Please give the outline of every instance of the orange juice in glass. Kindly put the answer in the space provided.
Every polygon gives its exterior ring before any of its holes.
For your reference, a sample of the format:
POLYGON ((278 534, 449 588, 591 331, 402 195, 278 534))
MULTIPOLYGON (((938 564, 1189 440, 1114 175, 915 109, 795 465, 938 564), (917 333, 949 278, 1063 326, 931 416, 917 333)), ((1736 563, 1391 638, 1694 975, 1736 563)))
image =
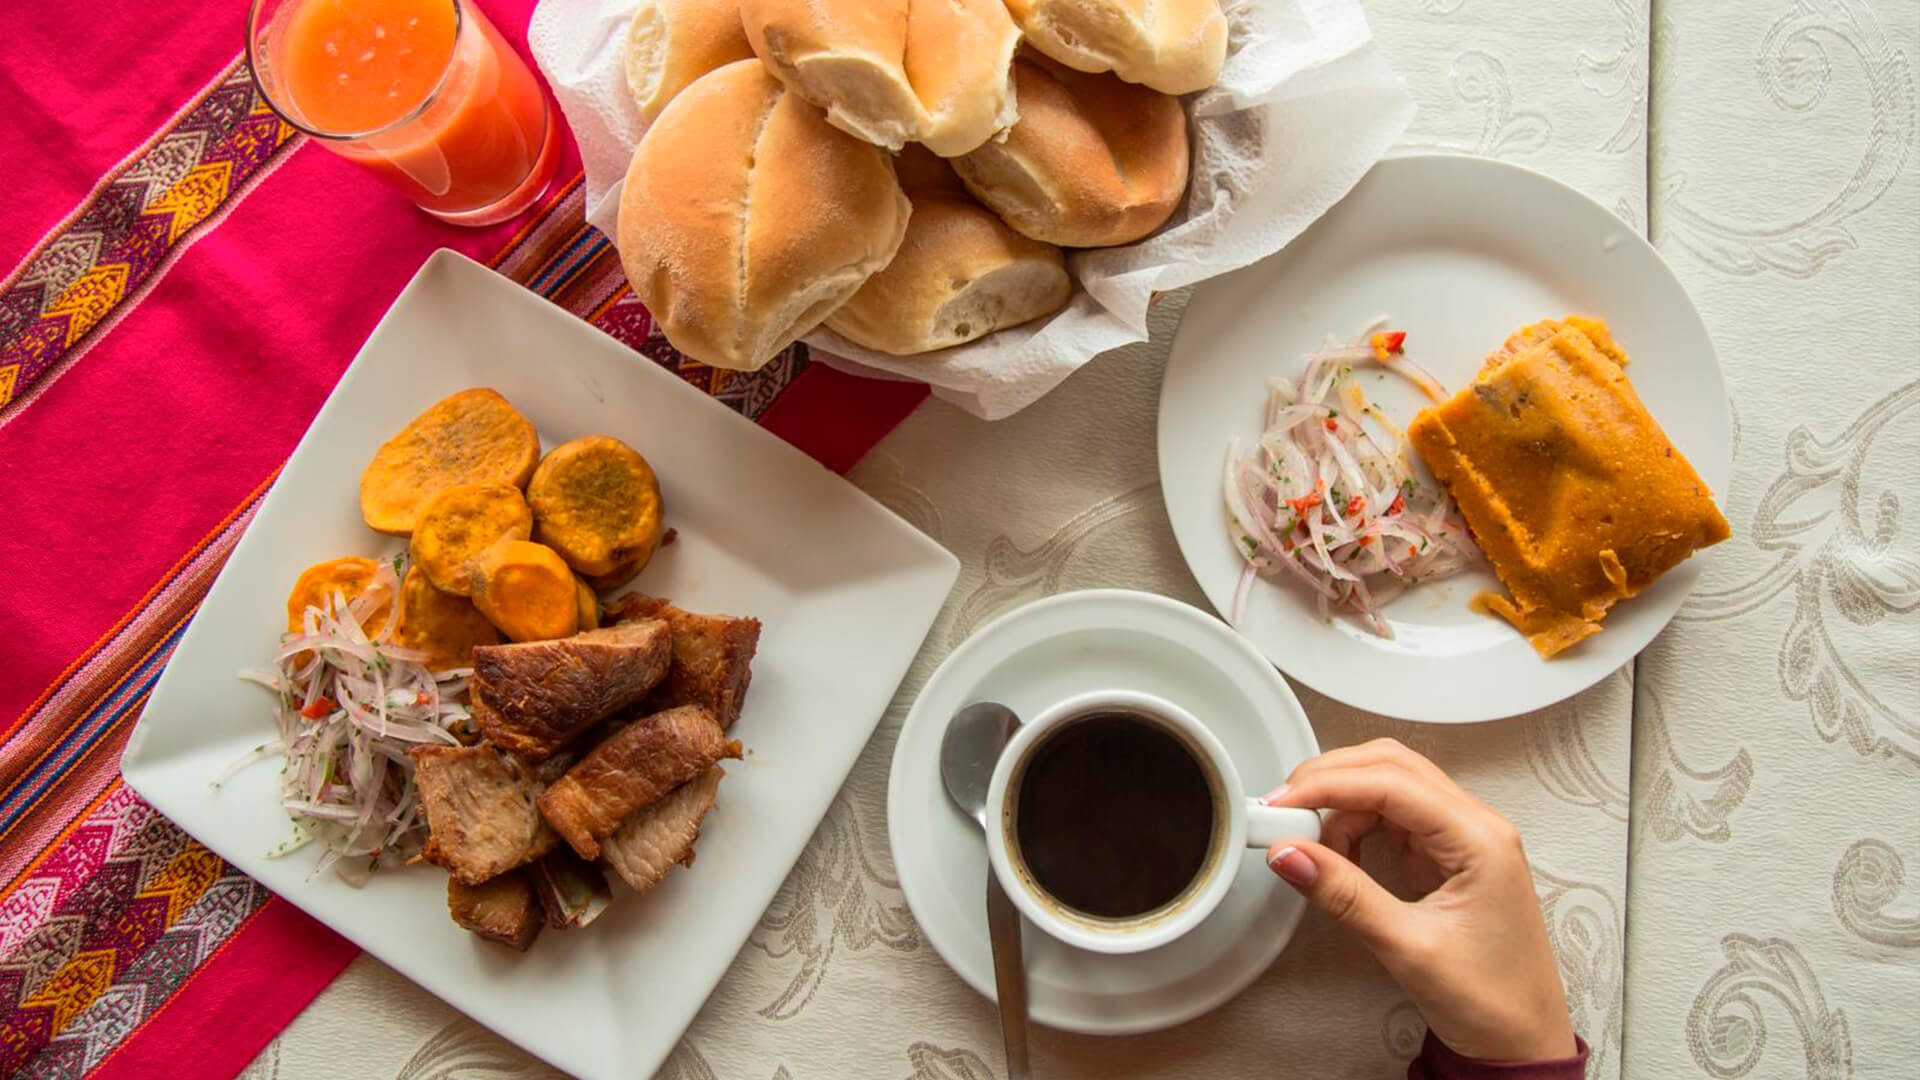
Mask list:
POLYGON ((558 132, 546 98, 533 73, 477 7, 462 0, 254 0, 249 18, 248 57, 257 83, 276 113, 338 154, 371 170, 432 215, 456 224, 485 225, 511 218, 539 198, 552 178, 558 155, 558 132))

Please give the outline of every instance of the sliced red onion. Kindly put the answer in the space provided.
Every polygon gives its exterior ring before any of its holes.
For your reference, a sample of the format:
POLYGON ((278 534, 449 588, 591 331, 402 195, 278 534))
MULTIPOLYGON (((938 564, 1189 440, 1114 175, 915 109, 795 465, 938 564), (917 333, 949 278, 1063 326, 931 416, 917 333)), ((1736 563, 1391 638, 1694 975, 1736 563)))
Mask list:
POLYGON ((380 565, 368 590, 348 604, 336 593, 302 613, 299 632, 283 636, 273 672, 246 671, 242 677, 276 693, 276 740, 252 752, 231 770, 275 753, 287 758, 281 774, 283 805, 295 824, 293 836, 271 854, 281 855, 317 840, 324 849, 313 873, 333 870, 355 885, 385 861, 402 861, 416 853, 426 836, 413 783, 409 747, 424 743, 459 745, 458 731, 471 730, 471 712, 464 704, 472 668, 435 673, 425 668, 426 653, 390 644, 394 618, 384 619, 378 635, 365 634, 365 620, 398 595, 399 569, 389 560, 380 565), (323 699, 333 705, 323 716, 308 716, 323 699))
POLYGON ((1289 576, 1312 588, 1323 619, 1337 609, 1351 610, 1375 633, 1391 639, 1392 627, 1378 612, 1412 581, 1441 577, 1472 564, 1478 556, 1447 494, 1416 477, 1403 434, 1350 378, 1355 364, 1377 363, 1408 378, 1430 395, 1444 396, 1444 387, 1402 354, 1379 359, 1368 339, 1387 324, 1382 318, 1350 343, 1329 342, 1308 358, 1299 380, 1269 379, 1265 431, 1246 453, 1230 443, 1222 480, 1230 538, 1248 568, 1236 585, 1229 616, 1236 625, 1243 619, 1252 577, 1289 576), (1303 500, 1318 494, 1318 504, 1296 510, 1303 500), (1387 514, 1405 492, 1404 510, 1387 514), (1355 495, 1362 499, 1350 514, 1346 509, 1355 495))

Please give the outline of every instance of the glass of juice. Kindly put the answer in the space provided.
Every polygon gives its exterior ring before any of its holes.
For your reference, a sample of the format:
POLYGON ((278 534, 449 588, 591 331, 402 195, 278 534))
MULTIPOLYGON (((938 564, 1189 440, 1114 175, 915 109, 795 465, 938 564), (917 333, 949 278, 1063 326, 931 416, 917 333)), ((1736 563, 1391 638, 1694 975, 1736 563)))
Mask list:
POLYGON ((471 0, 253 0, 248 25, 248 58, 257 84, 277 114, 339 155, 373 171, 431 215, 456 224, 485 225, 511 218, 538 199, 551 181, 558 156, 558 131, 547 100, 532 71, 471 0))

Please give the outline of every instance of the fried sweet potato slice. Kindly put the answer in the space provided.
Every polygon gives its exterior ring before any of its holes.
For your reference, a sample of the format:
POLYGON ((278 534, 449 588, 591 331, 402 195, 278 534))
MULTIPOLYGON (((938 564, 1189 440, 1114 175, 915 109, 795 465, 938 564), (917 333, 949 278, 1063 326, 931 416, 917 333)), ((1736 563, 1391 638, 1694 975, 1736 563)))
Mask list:
POLYGON ((503 640, 501 633, 475 606, 468 598, 443 591, 434 585, 419 565, 409 569, 401 588, 400 613, 394 636, 395 643, 405 648, 417 649, 428 654, 423 662, 428 669, 435 671, 472 666, 474 647, 498 644, 503 640))
MULTIPOLYGON (((375 560, 359 557, 344 557, 315 564, 303 571, 286 600, 288 632, 297 633, 303 631, 305 610, 310 606, 325 607, 328 596, 337 596, 336 603, 350 603, 369 589, 380 566, 375 560)), ((378 606, 363 623, 363 630, 371 637, 383 628, 393 608, 390 601, 378 606)))
POLYGON ((426 502, 444 489, 458 485, 492 481, 525 487, 539 459, 538 437, 532 424, 498 393, 485 387, 458 392, 427 409, 378 450, 361 476, 360 499, 364 519, 371 529, 395 535, 410 535, 426 502))
POLYGON ((644 458, 625 443, 607 436, 587 436, 556 447, 540 462, 529 485, 527 495, 535 516, 535 538, 555 549, 576 570, 590 578, 629 568, 635 573, 646 564, 660 538, 662 505, 657 478, 644 458))
POLYGON ((505 540, 488 549, 479 558, 473 602, 491 623, 514 642, 538 641, 569 637, 578 631, 579 601, 574 574, 557 553, 543 544, 520 540, 505 540))
POLYGON ((424 503, 409 544, 414 562, 440 590, 462 596, 472 596, 479 555, 503 539, 528 540, 532 533, 533 513, 520 489, 512 484, 492 481, 447 488, 424 503))
POLYGON ((584 579, 593 588, 599 592, 611 592, 628 584, 640 571, 650 559, 651 551, 646 558, 638 559, 621 564, 608 573, 600 575, 585 575, 584 579))

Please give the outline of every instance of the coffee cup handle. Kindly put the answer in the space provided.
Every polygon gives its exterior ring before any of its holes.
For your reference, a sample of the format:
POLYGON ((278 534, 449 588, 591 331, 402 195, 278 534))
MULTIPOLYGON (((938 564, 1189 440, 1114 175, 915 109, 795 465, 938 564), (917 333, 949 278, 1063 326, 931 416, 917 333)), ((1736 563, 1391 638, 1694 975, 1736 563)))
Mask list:
POLYGON ((1283 840, 1297 838, 1316 842, 1321 836, 1321 818, 1317 812, 1309 809, 1271 806, 1249 796, 1246 811, 1246 847, 1263 849, 1283 840))

